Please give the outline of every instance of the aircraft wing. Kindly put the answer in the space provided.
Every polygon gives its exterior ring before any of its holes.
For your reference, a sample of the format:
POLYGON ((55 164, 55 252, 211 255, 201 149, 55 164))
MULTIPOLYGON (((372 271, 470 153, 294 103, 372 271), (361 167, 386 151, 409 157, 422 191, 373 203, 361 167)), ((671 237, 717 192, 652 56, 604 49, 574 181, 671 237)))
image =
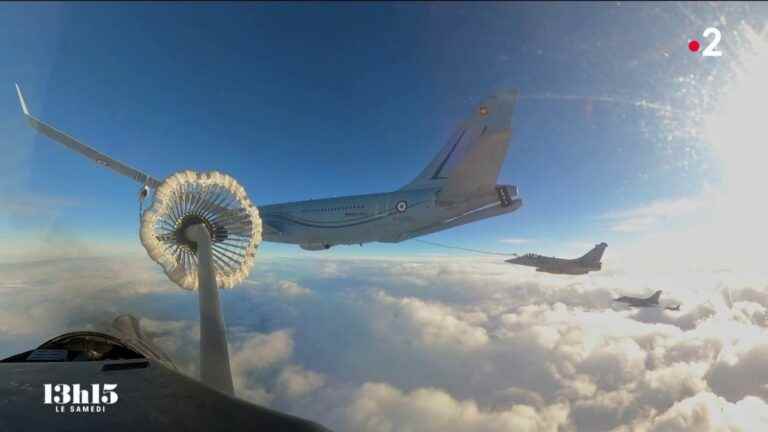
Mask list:
MULTIPOLYGON (((157 188, 161 182, 145 173, 112 158, 105 154, 100 152, 72 137, 41 121, 30 114, 25 100, 18 84, 16 84, 16 88, 22 111, 31 127, 55 141, 95 162, 100 165, 110 169, 139 183, 153 189, 157 188)), ((276 227, 263 223, 264 233, 273 236, 278 236, 283 233, 276 227)))
POLYGON ((110 169, 139 183, 153 189, 159 185, 160 181, 136 169, 114 159, 92 148, 72 137, 41 121, 30 114, 25 100, 18 84, 16 84, 16 88, 22 111, 31 127, 55 141, 95 162, 100 165, 110 169))

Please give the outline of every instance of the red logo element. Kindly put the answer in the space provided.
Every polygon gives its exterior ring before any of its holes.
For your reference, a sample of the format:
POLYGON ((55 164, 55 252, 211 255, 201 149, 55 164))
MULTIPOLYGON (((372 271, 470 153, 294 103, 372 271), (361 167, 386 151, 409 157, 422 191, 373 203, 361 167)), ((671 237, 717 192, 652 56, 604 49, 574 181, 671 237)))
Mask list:
POLYGON ((697 52, 700 48, 700 44, 697 40, 693 40, 689 42, 688 47, 691 52, 697 52))

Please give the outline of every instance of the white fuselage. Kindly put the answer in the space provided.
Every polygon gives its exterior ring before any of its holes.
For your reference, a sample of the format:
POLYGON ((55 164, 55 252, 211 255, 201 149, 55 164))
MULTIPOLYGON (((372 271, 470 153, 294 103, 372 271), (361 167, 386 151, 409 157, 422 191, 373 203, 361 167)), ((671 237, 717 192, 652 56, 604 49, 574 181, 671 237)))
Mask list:
POLYGON ((447 205, 438 201, 438 189, 420 189, 312 200, 263 206, 259 207, 260 215, 265 224, 278 229, 280 233, 271 233, 265 229, 263 236, 265 241, 299 244, 320 249, 339 244, 358 244, 377 241, 384 242, 399 242, 409 233, 436 224, 451 218, 460 216, 471 210, 496 202, 497 198, 493 195, 470 197, 464 201, 447 205))

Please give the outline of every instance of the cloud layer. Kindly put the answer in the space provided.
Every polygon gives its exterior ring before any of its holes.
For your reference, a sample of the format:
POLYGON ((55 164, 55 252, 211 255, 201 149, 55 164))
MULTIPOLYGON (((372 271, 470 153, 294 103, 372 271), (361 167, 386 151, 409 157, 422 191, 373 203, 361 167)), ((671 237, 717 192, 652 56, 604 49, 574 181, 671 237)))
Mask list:
MULTIPOLYGON (((260 261, 249 282, 221 294, 229 331, 236 392, 246 399, 321 422, 336 430, 363 431, 736 431, 767 429, 768 349, 768 291, 765 284, 728 273, 673 274, 644 278, 621 269, 580 277, 551 276, 486 259, 399 261, 389 260, 267 259, 260 261), (626 310, 612 306, 611 299, 620 294, 640 295, 663 288, 662 302, 684 304, 678 313, 661 309, 626 310)), ((133 313, 186 374, 197 375, 197 306, 194 294, 174 288, 148 260, 79 259, 5 265, 0 270, 0 291, 6 300, 0 308, 0 340, 6 356, 70 329, 99 327, 119 313, 133 313)))

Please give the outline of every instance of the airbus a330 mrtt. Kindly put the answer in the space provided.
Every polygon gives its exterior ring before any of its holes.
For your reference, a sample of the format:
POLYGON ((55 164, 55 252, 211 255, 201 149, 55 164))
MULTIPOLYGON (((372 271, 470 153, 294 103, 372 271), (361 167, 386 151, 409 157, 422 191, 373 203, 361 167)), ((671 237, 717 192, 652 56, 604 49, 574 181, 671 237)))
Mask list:
MULTIPOLYGON (((497 178, 506 155, 511 134, 511 119, 517 96, 517 92, 503 92, 482 102, 459 127, 443 148, 415 179, 397 190, 391 192, 292 202, 260 206, 259 211, 263 225, 263 241, 296 244, 307 250, 323 250, 341 244, 362 244, 368 242, 397 242, 515 211, 523 204, 514 185, 496 185, 497 178)), ((70 149, 100 164, 141 184, 140 197, 144 197, 160 184, 159 180, 101 153, 70 136, 41 121, 30 114, 18 84, 17 91, 23 113, 33 128, 70 149)))

